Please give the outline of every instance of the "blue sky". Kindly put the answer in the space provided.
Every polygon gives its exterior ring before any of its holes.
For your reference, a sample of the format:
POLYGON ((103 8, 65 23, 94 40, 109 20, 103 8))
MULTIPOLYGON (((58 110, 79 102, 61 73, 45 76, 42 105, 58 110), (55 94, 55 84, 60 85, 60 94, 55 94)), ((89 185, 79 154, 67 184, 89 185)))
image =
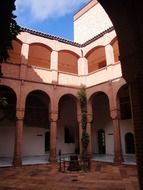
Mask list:
POLYGON ((39 31, 53 35, 61 37, 66 39, 73 40, 73 16, 75 12, 76 12, 83 6, 91 0, 16 0, 16 10, 15 14, 17 17, 17 23, 21 26, 25 27, 39 31))

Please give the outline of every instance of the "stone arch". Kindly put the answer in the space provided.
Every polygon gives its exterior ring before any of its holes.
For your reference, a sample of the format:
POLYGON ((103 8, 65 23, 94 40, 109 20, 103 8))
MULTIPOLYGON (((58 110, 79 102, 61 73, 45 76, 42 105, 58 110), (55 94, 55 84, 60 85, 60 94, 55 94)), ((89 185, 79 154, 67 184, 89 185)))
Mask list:
POLYGON ((143 61, 142 50, 143 42, 142 11, 142 6, 141 1, 127 0, 128 1, 121 0, 117 2, 110 0, 98 0, 105 10, 109 16, 112 21, 117 34, 119 45, 120 57, 123 76, 129 84, 132 102, 132 107, 134 127, 136 143, 137 161, 138 166, 138 170, 140 189, 143 189, 143 164, 142 166, 143 158, 143 152, 139 150, 143 150, 142 132, 143 134, 143 118, 142 114, 143 103, 142 99, 143 95, 142 86, 143 66, 142 68, 143 61))
POLYGON ((105 51, 105 47, 103 46, 99 46, 97 47, 96 47, 90 50, 85 56, 88 61, 88 72, 90 73, 102 68, 106 66, 106 60, 105 51))
POLYGON ((79 55, 78 55, 75 53, 71 51, 67 50, 61 50, 60 52, 59 50, 58 59, 58 70, 63 72, 67 72, 75 74, 78 74, 78 63, 79 55))
POLYGON ((51 54, 52 50, 50 47, 45 45, 46 44, 38 43, 32 43, 31 45, 30 43, 29 49, 28 62, 30 65, 46 68, 50 69, 51 54))

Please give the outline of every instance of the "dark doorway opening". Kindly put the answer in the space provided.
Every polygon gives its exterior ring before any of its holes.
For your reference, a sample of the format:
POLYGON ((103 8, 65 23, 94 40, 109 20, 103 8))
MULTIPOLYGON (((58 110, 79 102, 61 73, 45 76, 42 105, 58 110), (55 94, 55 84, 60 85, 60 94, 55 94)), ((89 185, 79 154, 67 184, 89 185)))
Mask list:
POLYGON ((50 132, 46 132, 45 135, 45 152, 50 151, 50 132))
POLYGON ((135 150, 134 137, 132 133, 127 133, 125 136, 125 150, 127 154, 135 154, 135 150))
POLYGON ((101 154, 105 154, 106 150, 105 145, 105 131, 103 129, 99 129, 101 130, 98 130, 98 153, 101 154))

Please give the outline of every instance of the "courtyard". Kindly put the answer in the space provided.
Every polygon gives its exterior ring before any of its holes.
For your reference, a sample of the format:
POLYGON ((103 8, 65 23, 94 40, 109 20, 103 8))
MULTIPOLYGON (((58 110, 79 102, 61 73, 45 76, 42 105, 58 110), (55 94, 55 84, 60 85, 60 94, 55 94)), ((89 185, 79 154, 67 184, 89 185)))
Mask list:
POLYGON ((112 163, 98 162, 92 161, 91 166, 91 171, 73 171, 59 172, 59 167, 58 163, 53 163, 37 165, 33 165, 18 167, 6 167, 0 168, 0 190, 139 190, 137 175, 137 169, 135 165, 115 165, 112 163))

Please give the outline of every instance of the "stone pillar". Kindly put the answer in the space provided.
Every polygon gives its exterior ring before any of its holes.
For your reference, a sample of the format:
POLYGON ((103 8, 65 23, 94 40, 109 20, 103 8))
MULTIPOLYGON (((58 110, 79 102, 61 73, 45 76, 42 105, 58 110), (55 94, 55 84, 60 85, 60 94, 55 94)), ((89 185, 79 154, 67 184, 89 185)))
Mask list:
POLYGON ((50 69, 52 72, 52 83, 57 84, 58 82, 58 52, 53 50, 51 54, 51 60, 50 69))
POLYGON ((119 114, 119 110, 117 109, 115 109, 111 111, 111 115, 113 126, 114 142, 114 162, 118 164, 122 163, 123 162, 122 149, 121 141, 120 128, 120 123, 119 114))
POLYGON ((17 118, 16 122, 15 135, 15 143, 14 152, 13 165, 16 166, 21 166, 22 164, 22 150, 23 134, 23 126, 24 112, 23 110, 17 109, 16 114, 17 118))
POLYGON ((84 57, 80 57, 78 60, 78 74, 79 76, 83 76, 88 74, 88 66, 87 59, 84 57))
POLYGON ((81 56, 78 60, 78 73, 80 80, 81 86, 86 86, 86 77, 88 73, 88 62, 86 58, 82 57, 81 56))
POLYGON ((26 78, 26 73, 28 61, 29 48, 29 44, 24 43, 22 44, 21 55, 21 60, 20 75, 20 79, 23 80, 26 78))
POLYGON ((105 47, 106 63, 107 66, 114 64, 114 58, 113 47, 109 44, 108 43, 105 47))
POLYGON ((133 82, 129 83, 129 91, 131 96, 131 100, 132 110, 133 120, 135 136, 136 154, 137 163, 138 169, 139 181, 140 185, 140 189, 142 189, 143 187, 143 80, 139 79, 133 82))
POLYGON ((57 160, 57 147, 56 149, 57 145, 57 124, 58 114, 51 114, 51 118, 50 133, 50 161, 52 162, 56 162, 57 160))

